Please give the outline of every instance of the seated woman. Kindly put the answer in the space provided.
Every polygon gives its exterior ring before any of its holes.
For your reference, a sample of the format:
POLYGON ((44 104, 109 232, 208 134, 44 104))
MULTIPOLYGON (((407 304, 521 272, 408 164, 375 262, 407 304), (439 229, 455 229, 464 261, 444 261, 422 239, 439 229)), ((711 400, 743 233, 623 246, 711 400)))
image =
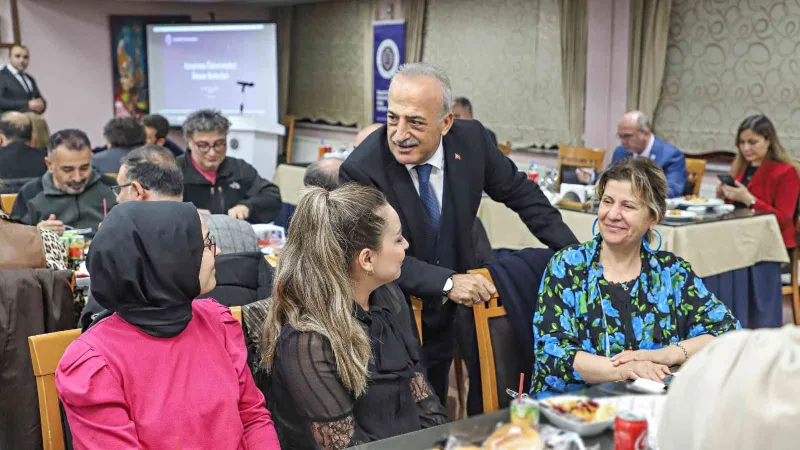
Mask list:
POLYGON ((398 279, 408 244, 403 236, 399 217, 379 190, 354 184, 347 184, 330 192, 320 188, 311 188, 301 199, 291 221, 287 242, 278 261, 274 294, 264 326, 263 363, 271 375, 270 404, 283 448, 317 448, 332 450, 395 436, 447 422, 446 413, 430 386, 419 364, 420 349, 412 328, 412 317, 402 292, 391 282, 398 279))
POLYGON ((277 436, 263 396, 255 386, 247 364, 242 328, 227 308, 212 299, 191 300, 215 288, 214 258, 217 253, 215 239, 208 232, 195 207, 185 202, 126 202, 112 209, 93 241, 87 264, 91 279, 91 291, 98 303, 107 310, 90 328, 68 347, 57 368, 56 385, 68 419, 75 447, 85 449, 157 448, 239 449, 280 449, 277 436))
POLYGON ((558 251, 549 263, 539 290, 539 304, 533 320, 534 346, 534 372, 531 392, 535 394, 578 389, 590 384, 642 378, 660 381, 670 373, 669 367, 682 364, 717 335, 741 327, 727 307, 708 291, 687 262, 668 252, 650 248, 648 239, 665 213, 667 189, 665 175, 657 164, 646 158, 629 158, 615 163, 601 175, 596 190, 600 203, 598 214, 599 232, 593 240, 558 251))
POLYGON ((798 206, 798 197, 800 193, 800 166, 787 153, 779 141, 775 128, 771 121, 764 115, 753 115, 745 119, 740 125, 736 136, 737 156, 731 168, 731 175, 735 178, 736 187, 720 184, 717 189, 717 195, 735 203, 736 207, 751 208, 756 211, 774 213, 778 221, 785 245, 789 249, 795 248, 797 244, 794 221, 798 206))

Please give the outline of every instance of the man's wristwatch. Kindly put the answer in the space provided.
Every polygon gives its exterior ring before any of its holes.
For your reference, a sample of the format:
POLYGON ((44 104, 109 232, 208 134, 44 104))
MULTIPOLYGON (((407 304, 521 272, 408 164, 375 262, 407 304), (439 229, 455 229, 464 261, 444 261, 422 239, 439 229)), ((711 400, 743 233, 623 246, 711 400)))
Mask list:
POLYGON ((451 275, 446 281, 446 282, 442 291, 443 296, 448 296, 454 285, 453 278, 451 275))

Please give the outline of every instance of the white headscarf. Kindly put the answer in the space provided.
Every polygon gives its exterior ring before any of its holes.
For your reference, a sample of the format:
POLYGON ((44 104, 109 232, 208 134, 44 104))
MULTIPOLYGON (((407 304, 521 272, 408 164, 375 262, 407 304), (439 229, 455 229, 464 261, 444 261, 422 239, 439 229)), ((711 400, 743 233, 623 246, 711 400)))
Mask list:
POLYGON ((721 449, 785 449, 800 448, 800 327, 787 326, 781 329, 743 330, 728 333, 716 339, 690 359, 671 384, 659 429, 658 441, 660 450, 721 449))

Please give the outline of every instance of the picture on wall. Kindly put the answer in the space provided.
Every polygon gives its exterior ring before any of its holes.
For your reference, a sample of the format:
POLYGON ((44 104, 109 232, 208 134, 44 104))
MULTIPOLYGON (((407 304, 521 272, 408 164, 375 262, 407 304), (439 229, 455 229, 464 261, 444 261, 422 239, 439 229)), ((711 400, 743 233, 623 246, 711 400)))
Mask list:
POLYGON ((187 23, 191 22, 191 17, 187 15, 153 16, 124 16, 113 15, 109 16, 110 23, 112 60, 112 76, 114 96, 113 104, 114 116, 131 116, 140 117, 149 113, 149 102, 147 68, 147 52, 145 30, 147 24, 164 24, 187 23))

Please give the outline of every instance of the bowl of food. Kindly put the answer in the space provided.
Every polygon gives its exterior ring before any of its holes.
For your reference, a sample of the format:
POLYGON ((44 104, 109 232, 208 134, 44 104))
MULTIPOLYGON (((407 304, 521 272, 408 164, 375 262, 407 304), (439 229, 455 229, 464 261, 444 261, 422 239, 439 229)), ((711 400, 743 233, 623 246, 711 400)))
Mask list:
POLYGON ((616 410, 612 404, 601 404, 587 397, 581 396, 560 396, 540 401, 542 414, 555 426, 568 431, 572 431, 581 436, 593 436, 601 433, 611 426, 616 415, 616 410))
POLYGON ((678 205, 683 206, 694 206, 715 207, 724 204, 723 200, 716 198, 711 198, 699 196, 689 195, 683 197, 679 199, 678 205))

